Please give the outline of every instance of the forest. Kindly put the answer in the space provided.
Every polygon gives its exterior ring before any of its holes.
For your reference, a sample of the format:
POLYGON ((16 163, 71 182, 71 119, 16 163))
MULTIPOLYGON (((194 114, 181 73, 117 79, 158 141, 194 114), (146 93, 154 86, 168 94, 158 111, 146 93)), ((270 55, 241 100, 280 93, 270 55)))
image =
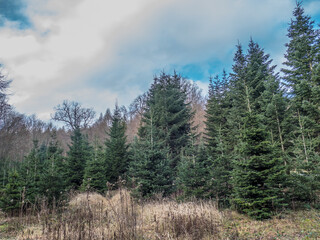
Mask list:
MULTIPOLYGON (((120 235, 106 236, 102 232, 99 238, 89 231, 78 239, 143 239, 132 226, 135 216, 131 207, 135 203, 170 200, 170 204, 198 203, 199 207, 208 207, 212 203, 217 210, 235 212, 257 222, 278 218, 288 213, 314 209, 319 215, 320 203, 320 33, 311 17, 305 14, 302 4, 298 2, 288 26, 285 61, 281 70, 277 72, 270 56, 252 37, 245 48, 239 42, 235 47, 232 70, 209 78, 209 93, 203 93, 195 83, 183 77, 183 73, 170 73, 162 72, 155 76, 148 91, 135 99, 129 107, 115 105, 113 111, 109 109, 98 117, 92 108, 86 108, 76 101, 65 101, 56 106, 51 117, 60 127, 39 120, 35 115, 28 116, 19 113, 8 103, 10 82, 3 73, 0 78, 0 205, 2 217, 22 218, 28 215, 36 215, 36 211, 50 213, 62 211, 70 199, 77 194, 89 202, 89 196, 101 197, 112 192, 120 192, 121 202, 126 210, 127 218, 117 222, 125 221, 120 235)), ((199 228, 207 234, 215 235, 218 231, 213 225, 211 229, 201 229, 209 224, 198 218, 190 223, 193 227, 191 239, 200 239, 205 237, 193 229, 199 228)), ((43 226, 53 236, 40 239, 76 239, 59 235, 61 230, 48 230, 49 219, 43 226)), ((161 224, 163 231, 175 232, 175 239, 188 239, 175 228, 161 224)), ((216 239, 250 239, 236 233, 216 239)), ((82 211, 81 217, 91 219, 96 213, 82 211)), ((79 227, 90 230, 90 220, 79 227)), ((61 222, 73 221, 62 214, 61 222)), ((188 220, 183 219, 178 223, 174 222, 176 227, 188 220)), ((71 231, 70 225, 64 231, 71 231)))

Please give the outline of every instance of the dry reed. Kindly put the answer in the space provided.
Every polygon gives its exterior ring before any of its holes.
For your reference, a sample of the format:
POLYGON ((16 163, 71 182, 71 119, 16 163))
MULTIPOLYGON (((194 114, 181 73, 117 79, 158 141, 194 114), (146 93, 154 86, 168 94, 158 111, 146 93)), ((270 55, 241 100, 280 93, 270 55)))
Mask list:
POLYGON ((119 190, 108 193, 106 197, 100 195, 96 193, 83 193, 73 196, 65 208, 60 211, 50 212, 49 209, 43 206, 37 216, 37 224, 30 224, 18 235, 17 239, 26 240, 36 239, 51 240, 72 240, 76 239, 81 240, 102 239, 177 239, 218 239, 219 229, 219 225, 221 221, 221 215, 212 202, 178 203, 172 200, 161 200, 138 203, 132 199, 130 192, 125 189, 120 188, 119 190))

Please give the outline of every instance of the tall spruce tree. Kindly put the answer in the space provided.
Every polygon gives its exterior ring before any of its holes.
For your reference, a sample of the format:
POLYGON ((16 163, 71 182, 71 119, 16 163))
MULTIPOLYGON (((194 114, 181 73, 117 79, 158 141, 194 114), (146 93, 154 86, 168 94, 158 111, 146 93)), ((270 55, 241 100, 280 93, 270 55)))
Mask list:
POLYGON ((183 196, 186 198, 211 198, 214 196, 212 187, 210 170, 212 166, 212 159, 207 155, 207 150, 203 144, 197 146, 193 144, 187 147, 186 147, 182 154, 182 158, 180 163, 178 167, 178 176, 177 181, 179 185, 179 189, 183 191, 183 196))
MULTIPOLYGON (((290 124, 291 112, 290 108, 288 110, 289 102, 285 95, 285 91, 280 86, 280 81, 277 75, 275 76, 269 76, 265 84, 265 90, 262 95, 261 103, 262 103, 263 122, 267 127, 269 132, 270 138, 271 143, 281 149, 282 155, 286 155, 286 151, 290 144, 289 141, 289 135, 292 128, 290 124)), ((284 162, 285 166, 288 162, 284 162)))
POLYGON ((289 194, 291 202, 298 201, 310 202, 316 198, 315 192, 320 187, 319 177, 320 167, 319 169, 320 158, 319 154, 320 144, 319 135, 320 137, 320 112, 318 99, 319 83, 317 75, 319 50, 319 32, 314 29, 314 23, 309 16, 305 14, 301 2, 298 2, 296 7, 293 12, 294 17, 290 23, 287 36, 291 40, 286 44, 287 50, 285 56, 286 60, 283 64, 287 67, 283 69, 285 83, 287 84, 290 95, 290 106, 293 112, 292 116, 293 118, 292 123, 293 127, 291 137, 292 145, 288 150, 291 160, 289 167, 290 176, 289 177, 289 194))
POLYGON ((132 160, 130 166, 130 177, 132 181, 136 186, 134 192, 136 196, 149 197, 153 196, 155 194, 162 194, 166 196, 173 192, 173 177, 172 160, 168 146, 162 136, 163 136, 162 130, 156 127, 155 124, 157 115, 152 106, 144 115, 143 122, 143 126, 139 130, 139 139, 136 138, 132 146, 132 160))
POLYGON ((92 158, 88 161, 87 162, 85 170, 83 185, 83 190, 94 190, 100 193, 103 193, 106 189, 106 182, 107 184, 105 167, 105 154, 102 147, 101 146, 97 146, 94 151, 94 154, 92 158))
POLYGON ((59 146, 55 133, 54 133, 50 142, 46 150, 46 154, 43 166, 43 169, 40 178, 40 188, 41 194, 45 196, 50 204, 54 202, 59 200, 64 192, 65 188, 64 174, 65 170, 65 163, 62 154, 63 150, 59 146))
POLYGON ((147 110, 153 107, 155 116, 154 126, 160 129, 163 135, 161 137, 169 148, 170 153, 172 157, 172 167, 176 168, 180 160, 180 153, 183 148, 188 145, 190 140, 192 119, 194 114, 191 109, 190 103, 187 102, 187 95, 183 88, 183 78, 175 73, 171 75, 163 73, 154 78, 154 82, 149 90, 147 104, 147 110))
POLYGON ((296 120, 296 133, 294 138, 300 140, 296 142, 294 148, 300 148, 302 156, 297 156, 297 158, 304 158, 305 162, 309 162, 310 154, 318 149, 320 143, 318 139, 320 127, 319 122, 320 115, 319 114, 318 103, 316 93, 318 84, 316 82, 317 77, 312 77, 316 75, 317 64, 318 62, 319 51, 317 42, 319 38, 319 33, 314 28, 314 23, 309 15, 305 15, 301 2, 298 2, 296 7, 293 12, 294 19, 291 21, 287 35, 291 41, 286 44, 287 50, 285 56, 286 60, 283 64, 287 67, 282 69, 284 75, 284 79, 291 95, 291 103, 294 110, 294 116, 296 120))
POLYGON ((250 111, 245 119, 245 125, 243 135, 243 140, 244 144, 241 150, 243 157, 234 161, 235 166, 233 174, 233 181, 234 189, 233 202, 236 208, 241 212, 243 212, 256 219, 261 220, 271 217, 273 210, 280 208, 283 204, 283 199, 281 195, 281 185, 284 181, 284 173, 285 173, 281 158, 279 158, 276 150, 267 139, 266 131, 261 123, 259 116, 251 112, 250 111))
POLYGON ((213 79, 210 79, 209 90, 209 96, 206 108, 206 134, 205 136, 208 155, 212 162, 209 173, 212 180, 211 187, 212 187, 211 191, 218 202, 219 206, 224 206, 228 205, 228 200, 231 193, 231 172, 232 168, 231 164, 232 154, 231 156, 232 149, 232 145, 230 145, 228 141, 232 139, 230 132, 230 127, 228 121, 231 106, 228 89, 229 89, 229 84, 227 74, 224 72, 221 80, 218 76, 213 79))
POLYGON ((84 175, 84 171, 86 164, 92 157, 92 148, 89 144, 86 137, 81 133, 80 128, 76 128, 73 132, 73 134, 71 137, 71 145, 69 146, 69 150, 67 154, 66 169, 65 177, 67 184, 67 189, 71 189, 78 190, 83 182, 84 175))
MULTIPOLYGON (((281 191, 280 184, 284 179, 279 177, 284 176, 284 165, 281 159, 279 151, 272 145, 269 135, 266 131, 267 122, 264 116, 268 101, 264 98, 267 91, 268 84, 277 79, 274 73, 274 66, 272 66, 268 55, 251 39, 248 48, 248 52, 245 56, 240 45, 234 59, 235 63, 233 67, 234 72, 231 76, 231 86, 230 90, 233 103, 231 112, 231 116, 239 116, 233 119, 238 127, 237 138, 238 142, 233 155, 234 162, 233 179, 233 197, 232 201, 239 211, 244 212, 257 219, 262 219, 270 217, 273 207, 279 207, 282 200, 280 196, 281 191)), ((273 89, 269 88, 270 92, 273 89)))
POLYGON ((16 214, 19 210, 21 206, 22 202, 22 185, 23 185, 18 172, 14 170, 9 173, 8 182, 4 187, 0 189, 1 196, 0 197, 0 207, 3 211, 8 213, 12 215, 16 214))
POLYGON ((305 15, 301 2, 298 2, 293 12, 293 18, 289 26, 287 36, 291 39, 289 43, 285 44, 287 51, 285 55, 286 60, 283 64, 288 68, 283 68, 284 78, 291 92, 295 99, 296 103, 300 108, 304 100, 309 101, 311 97, 311 78, 316 56, 315 45, 317 37, 317 33, 314 29, 314 21, 312 21, 310 16, 305 15))
POLYGON ((38 141, 34 140, 34 145, 31 151, 25 158, 21 165, 21 167, 19 170, 19 174, 23 180, 23 186, 25 189, 25 200, 27 204, 31 203, 33 204, 37 202, 42 195, 41 188, 41 175, 43 171, 44 164, 46 152, 46 147, 43 143, 40 148, 38 145, 38 141))
POLYGON ((131 174, 140 185, 142 190, 143 195, 151 195, 157 192, 161 192, 166 195, 173 191, 173 181, 177 173, 177 167, 179 163, 182 149, 189 145, 191 134, 191 127, 193 114, 190 107, 190 104, 186 102, 187 97, 182 87, 183 79, 175 73, 171 75, 163 73, 158 77, 155 77, 152 85, 148 93, 146 104, 141 126, 138 133, 139 137, 136 142, 133 148, 133 158, 131 168, 131 174))
POLYGON ((119 180, 119 177, 125 178, 125 175, 128 169, 129 160, 128 153, 128 148, 126 136, 126 124, 125 120, 121 114, 120 108, 116 104, 112 119, 111 126, 108 135, 108 137, 105 143, 106 147, 106 155, 105 153, 106 161, 105 165, 106 167, 106 177, 107 181, 114 184, 119 180))

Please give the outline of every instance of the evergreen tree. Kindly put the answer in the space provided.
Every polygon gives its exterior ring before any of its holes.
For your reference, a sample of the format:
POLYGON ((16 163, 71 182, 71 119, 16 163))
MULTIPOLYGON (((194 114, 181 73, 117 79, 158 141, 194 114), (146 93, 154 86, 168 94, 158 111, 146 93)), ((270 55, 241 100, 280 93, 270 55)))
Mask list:
POLYGON ((25 198, 27 204, 32 203, 37 203, 42 194, 41 189, 41 175, 43 171, 44 164, 46 151, 46 146, 42 144, 40 148, 37 141, 35 139, 33 148, 29 154, 27 155, 22 163, 19 173, 23 181, 23 186, 25 189, 25 198))
POLYGON ((281 158, 278 157, 277 151, 273 148, 271 144, 267 139, 267 134, 258 116, 250 112, 245 120, 245 129, 243 135, 243 140, 244 144, 241 150, 243 157, 234 161, 235 166, 233 174, 233 183, 234 187, 233 202, 235 206, 240 212, 244 212, 250 216, 260 220, 268 218, 272 215, 272 211, 282 206, 281 185, 284 181, 284 167, 281 158))
POLYGON ((14 214, 18 212, 21 206, 22 200, 22 183, 18 173, 19 172, 15 171, 15 170, 9 173, 8 182, 5 186, 5 187, 1 189, 0 206, 1 209, 5 212, 12 214, 14 214))
POLYGON ((281 70, 285 74, 284 78, 292 94, 295 98, 295 102, 300 108, 304 100, 309 101, 311 97, 311 81, 312 73, 315 61, 316 52, 315 46, 317 35, 317 33, 314 29, 314 21, 312 21, 310 16, 305 15, 301 2, 298 2, 296 7, 293 12, 294 19, 292 19, 289 27, 287 36, 290 38, 290 42, 286 44, 287 50, 285 56, 286 60, 283 64, 288 67, 281 70))
POLYGON ((51 203, 55 200, 59 200, 61 196, 65 189, 64 172, 66 171, 65 164, 62 154, 63 150, 60 148, 58 143, 56 139, 55 132, 47 148, 47 149, 42 173, 40 177, 40 191, 42 195, 46 196, 49 203, 51 203))
POLYGON ((203 145, 197 146, 191 146, 187 147, 183 154, 182 159, 178 167, 178 179, 179 189, 181 189, 185 198, 190 198, 194 197, 199 198, 208 198, 212 197, 212 187, 210 170, 212 166, 211 160, 208 156, 206 149, 203 145))
POLYGON ((144 116, 144 127, 140 129, 139 134, 140 138, 135 140, 132 146, 132 160, 130 166, 130 176, 132 180, 136 185, 135 194, 144 197, 150 197, 157 193, 162 194, 166 196, 173 192, 173 171, 171 167, 171 158, 168 146, 166 146, 165 141, 159 137, 163 135, 160 129, 155 127, 154 122, 155 118, 154 110, 150 109, 144 116))
POLYGON ((319 34, 314 28, 314 23, 311 19, 311 17, 304 14, 304 10, 300 2, 299 2, 293 12, 294 19, 292 20, 288 30, 288 35, 290 42, 286 44, 287 50, 285 56, 286 60, 284 64, 287 68, 281 69, 284 74, 284 79, 288 86, 291 96, 292 107, 294 110, 294 115, 296 122, 296 127, 294 139, 300 139, 295 144, 294 148, 300 148, 303 156, 295 156, 298 158, 303 158, 307 163, 310 158, 310 154, 318 149, 320 145, 319 134, 320 128, 319 124, 320 112, 318 108, 317 94, 316 94, 319 84, 317 81, 316 72, 318 60, 319 52, 317 41, 319 38, 319 34))
POLYGON ((314 23, 309 16, 305 15, 301 2, 299 2, 293 12, 294 17, 291 21, 288 31, 288 36, 290 40, 286 45, 287 49, 285 56, 286 60, 283 64, 287 67, 281 70, 284 74, 284 79, 288 87, 291 97, 290 106, 292 110, 292 130, 291 139, 292 144, 288 150, 291 161, 289 167, 290 176, 289 177, 289 194, 291 202, 298 201, 304 201, 309 202, 316 199, 315 191, 320 187, 318 176, 320 171, 319 165, 320 155, 319 157, 320 142, 319 138, 320 134, 320 111, 318 97, 319 85, 318 76, 319 42, 319 33, 314 28, 314 23))
POLYGON ((66 171, 66 176, 65 174, 68 189, 73 189, 78 190, 82 183, 84 176, 84 171, 86 164, 92 157, 92 148, 89 144, 85 136, 84 137, 79 128, 76 128, 73 133, 71 137, 72 141, 67 154, 66 171))
POLYGON ((124 176, 128 168, 129 161, 128 160, 128 146, 126 142, 127 141, 126 136, 126 123, 122 116, 121 117, 121 112, 120 108, 116 105, 112 119, 110 130, 108 134, 108 138, 105 143, 106 147, 106 178, 108 182, 112 183, 116 183, 120 177, 124 178, 124 176))
POLYGON ((94 157, 88 161, 85 170, 83 186, 83 189, 92 189, 100 193, 102 193, 106 190, 106 186, 107 180, 106 182, 105 167, 105 155, 101 146, 99 146, 95 148, 94 157))
MULTIPOLYGON (((251 38, 248 48, 248 53, 244 56, 240 44, 234 59, 233 72, 230 81, 230 96, 232 104, 230 115, 231 122, 238 127, 229 133, 233 134, 237 142, 235 145, 232 156, 233 160, 233 197, 232 201, 239 211, 247 214, 257 219, 263 219, 271 216, 271 212, 282 204, 280 183, 283 183, 285 178, 284 163, 278 148, 271 141, 272 137, 266 132, 266 126, 271 125, 271 120, 266 117, 266 110, 273 96, 280 92, 277 75, 273 73, 275 66, 272 66, 268 55, 251 38)), ((282 130, 278 131, 279 136, 282 130)), ((281 108, 277 107, 277 111, 281 108)))
POLYGON ((191 122, 193 115, 189 103, 186 103, 186 94, 183 90, 182 83, 182 78, 175 73, 173 76, 162 73, 159 77, 155 77, 154 81, 148 93, 145 110, 143 116, 141 126, 138 133, 139 138, 135 143, 133 147, 133 157, 130 171, 131 177, 133 177, 138 185, 139 192, 144 196, 148 196, 160 192, 166 195, 170 194, 173 190, 173 181, 176 175, 176 169, 180 161, 181 151, 189 144, 191 135, 191 122))
POLYGON ((263 94, 266 89, 266 85, 267 81, 278 80, 274 72, 275 66, 271 65, 272 61, 269 55, 264 53, 264 50, 256 43, 251 39, 248 46, 248 52, 245 56, 240 43, 237 47, 237 51, 234 58, 233 72, 230 79, 230 86, 232 94, 233 106, 237 112, 239 121, 245 118, 246 114, 247 110, 254 111, 259 114, 264 111, 264 102, 262 98, 263 94))
MULTIPOLYGON (((280 88, 280 79, 276 76, 270 76, 265 83, 265 90, 262 95, 261 104, 262 102, 263 121, 264 125, 268 128, 271 143, 281 149, 282 155, 285 155, 286 151, 290 144, 289 141, 289 135, 292 129, 291 125, 287 122, 290 121, 291 115, 291 111, 288 107, 289 103, 288 99, 285 96, 284 90, 280 88)), ((286 165, 286 161, 284 164, 286 165)))
POLYGON ((191 110, 190 103, 187 103, 187 97, 186 92, 183 91, 183 79, 175 73, 172 76, 164 73, 162 73, 159 77, 155 77, 154 82, 149 90, 148 99, 146 105, 146 112, 151 108, 153 108, 155 112, 154 121, 154 126, 161 129, 162 136, 161 137, 169 148, 170 153, 172 157, 172 166, 175 170, 180 160, 180 153, 182 149, 188 145, 190 140, 192 119, 194 114, 191 110))
POLYGON ((218 76, 214 79, 210 79, 209 90, 209 96, 206 108, 206 133, 205 137, 208 154, 212 162, 210 169, 210 175, 212 179, 211 190, 219 205, 222 206, 228 205, 228 201, 231 191, 231 172, 232 168, 231 164, 232 154, 232 146, 227 142, 235 137, 230 138, 231 134, 228 118, 231 108, 230 98, 228 90, 229 86, 227 75, 224 71, 222 81, 218 76))

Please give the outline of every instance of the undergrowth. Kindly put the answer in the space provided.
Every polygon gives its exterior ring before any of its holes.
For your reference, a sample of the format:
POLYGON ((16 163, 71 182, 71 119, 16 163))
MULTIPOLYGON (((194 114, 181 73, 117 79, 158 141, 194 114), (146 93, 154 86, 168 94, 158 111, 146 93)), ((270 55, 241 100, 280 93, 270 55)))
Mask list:
POLYGON ((137 240, 148 239, 184 239, 188 240, 215 239, 320 239, 320 211, 316 210, 289 212, 265 221, 255 221, 245 216, 229 210, 219 211, 213 201, 178 202, 168 199, 159 199, 151 201, 144 201, 138 202, 134 200, 126 189, 120 189, 109 193, 105 196, 90 192, 72 195, 70 201, 60 208, 49 207, 44 200, 38 209, 28 210, 15 217, 9 217, 1 213, 0 218, 0 239, 41 240, 57 240, 126 239, 133 239, 137 240))

